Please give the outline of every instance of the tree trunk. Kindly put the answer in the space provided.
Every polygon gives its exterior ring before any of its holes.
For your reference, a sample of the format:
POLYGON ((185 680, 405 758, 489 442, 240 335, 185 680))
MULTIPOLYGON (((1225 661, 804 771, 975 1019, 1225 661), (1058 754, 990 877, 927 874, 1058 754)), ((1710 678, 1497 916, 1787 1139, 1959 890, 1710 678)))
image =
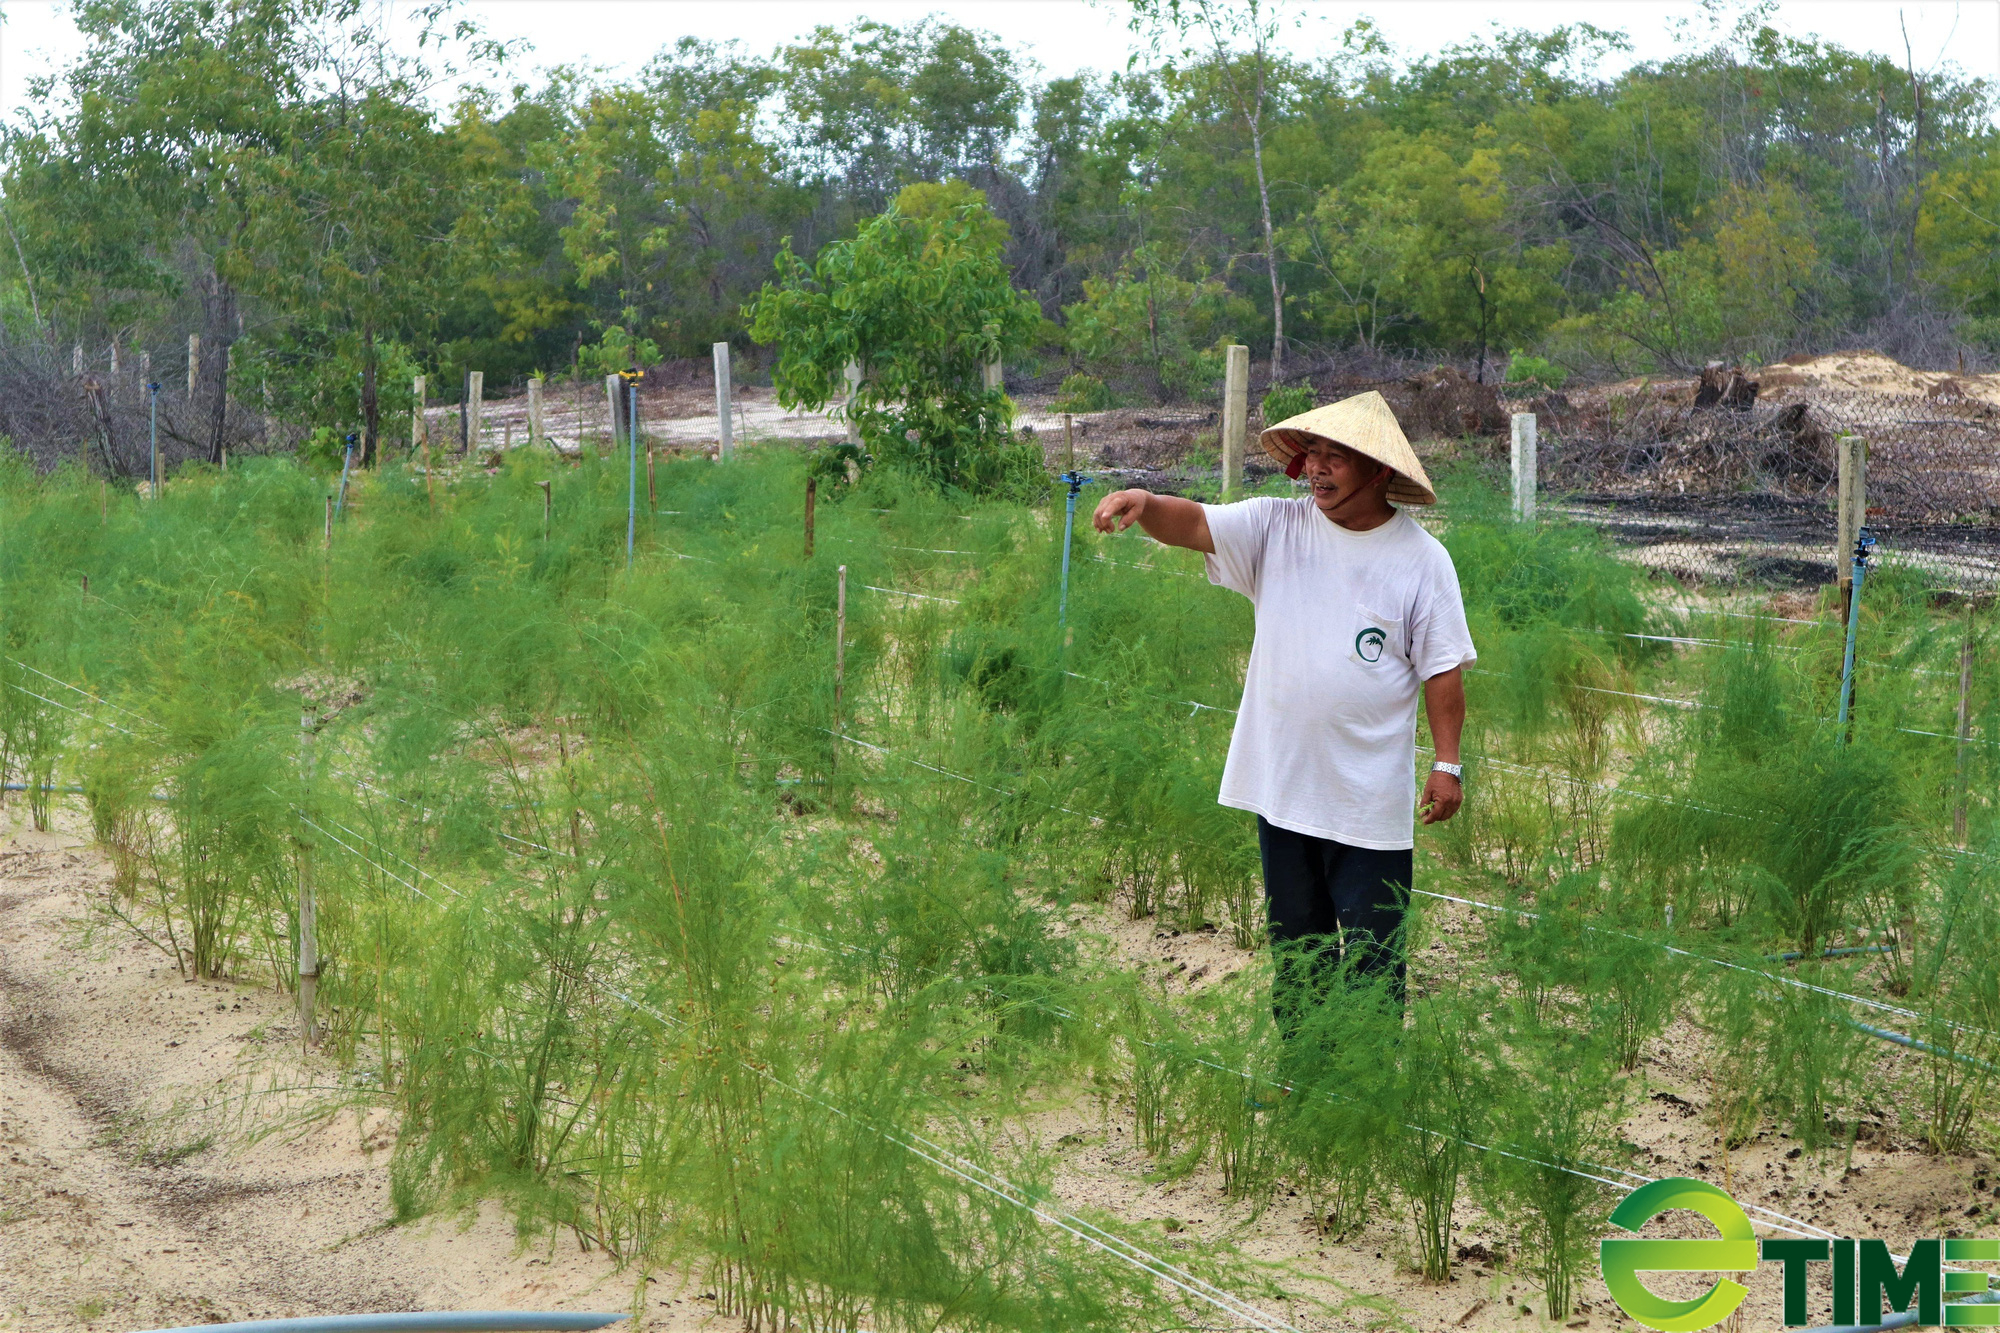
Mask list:
POLYGON ((237 295, 232 285, 211 271, 203 293, 202 363, 199 368, 196 402, 191 404, 199 420, 205 415, 207 422, 207 461, 219 466, 222 462, 226 428, 229 385, 229 353, 237 332, 237 295))
POLYGON ((1265 254, 1273 305, 1274 328, 1269 383, 1276 386, 1282 379, 1285 348, 1283 293, 1275 251, 1274 232, 1263 160, 1261 137, 1261 105, 1258 115, 1251 120, 1253 158, 1259 195, 1265 254))
POLYGON ((364 325, 363 338, 363 364, 361 402, 363 420, 361 461, 362 467, 371 467, 376 463, 379 431, 378 361, 373 324, 371 320, 364 325))

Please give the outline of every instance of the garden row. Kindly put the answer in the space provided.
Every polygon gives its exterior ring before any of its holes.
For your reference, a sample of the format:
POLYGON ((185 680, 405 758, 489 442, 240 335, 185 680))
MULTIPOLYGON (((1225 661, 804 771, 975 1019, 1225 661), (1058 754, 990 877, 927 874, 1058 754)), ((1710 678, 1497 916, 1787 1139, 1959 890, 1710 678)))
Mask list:
MULTIPOLYGON (((1225 982, 1189 989, 1132 964, 1097 929, 1121 912, 1259 942, 1255 835, 1213 799, 1251 625, 1247 603, 1206 584, 1191 556, 1079 533, 1063 619, 1060 507, 953 500, 879 470, 819 499, 815 556, 802 554, 800 459, 767 449, 731 462, 666 465, 628 570, 623 461, 555 468, 527 453, 444 486, 386 468, 352 496, 328 538, 321 480, 276 459, 182 477, 144 505, 70 474, 7 473, 0 489, 0 739, 8 772, 39 806, 76 784, 120 874, 106 906, 190 973, 297 979, 300 888, 315 899, 321 1039, 355 1090, 400 1112, 394 1203, 403 1217, 488 1192, 635 1265, 693 1264, 753 1327, 1151 1327, 1213 1305, 1239 1323, 1283 1328, 1274 1299, 1316 1290, 1214 1245, 1173 1249, 1154 1227, 1064 1208, 1050 1196, 1056 1153, 1032 1129, 1048 1106, 1090 1104, 1128 1121, 1159 1173, 1209 1171, 1249 1205, 1297 1188, 1330 1233, 1400 1212, 1424 1273, 1446 1275, 1453 1211, 1468 1192, 1512 1236, 1553 1317, 1566 1314, 1610 1202, 1637 1182, 1620 1141, 1646 1052, 1671 1022, 1692 1017, 1714 1051, 1709 1113, 1726 1148, 1773 1126, 1818 1151, 1877 1125, 1951 1153, 1977 1143, 2000 1030, 1991 810, 1975 798, 1963 848, 1952 827, 1957 790, 1993 791, 1994 749, 1945 740, 1966 624, 1893 575, 1870 581, 1856 725, 1833 726, 1842 644, 1837 624, 1795 624, 1662 593, 1576 528, 1514 525, 1478 476, 1448 477, 1442 518, 1477 640, 1466 813, 1421 841, 1419 890, 1412 918, 1407 1011, 1354 980, 1282 1043, 1268 1011, 1269 950, 1225 982)), ((1972 695, 1980 736, 1997 735, 1991 682, 1972 695)))

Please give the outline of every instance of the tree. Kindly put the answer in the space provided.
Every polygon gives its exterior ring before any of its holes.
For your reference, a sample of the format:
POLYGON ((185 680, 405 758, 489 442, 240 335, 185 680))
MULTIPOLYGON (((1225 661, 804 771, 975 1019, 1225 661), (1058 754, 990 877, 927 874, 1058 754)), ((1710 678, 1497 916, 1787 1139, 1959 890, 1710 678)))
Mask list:
POLYGON ((1183 400, 1208 396, 1223 373, 1222 347, 1235 339, 1237 328, 1254 317, 1254 307, 1219 280, 1199 271, 1192 279, 1178 276, 1152 247, 1140 247, 1112 279, 1086 279, 1084 300, 1066 308, 1068 348, 1095 373, 1110 381, 1123 368, 1151 364, 1167 396, 1183 400))
POLYGON ((246 268, 240 252, 254 198, 245 188, 245 172, 280 140, 282 108, 301 94, 313 57, 315 26, 351 14, 354 0, 245 0, 225 6, 206 0, 83 0, 73 11, 86 48, 70 68, 31 81, 31 99, 48 110, 10 144, 6 194, 27 258, 72 291, 72 302, 116 318, 138 309, 137 297, 189 289, 198 301, 202 355, 195 395, 208 421, 208 455, 219 462, 227 406, 229 350, 240 329, 236 275, 246 268))
POLYGON ((780 54, 779 86, 788 155, 806 179, 824 190, 843 192, 852 205, 874 213, 906 184, 960 177, 977 185, 999 169, 1016 129, 1025 94, 1011 54, 990 36, 933 17, 902 26, 863 20, 844 32, 824 25, 780 54))
POLYGON ((1132 0, 1134 32, 1149 34, 1157 51, 1171 36, 1184 42, 1181 53, 1185 59, 1206 59, 1250 137, 1265 262, 1272 306, 1273 330, 1270 379, 1274 382, 1282 378, 1285 348, 1284 287, 1280 272, 1269 182, 1265 167, 1265 118, 1270 109, 1273 73, 1277 60, 1273 47, 1285 25, 1279 0, 1132 0))
MULTIPOLYGON (((379 432, 376 342, 385 332, 406 337, 424 325, 443 282, 457 272, 459 222, 470 214, 464 186, 478 174, 480 159, 461 137, 439 133, 427 102, 437 70, 394 54, 354 0, 90 0, 77 14, 90 45, 76 66, 38 85, 46 97, 61 83, 74 105, 14 144, 8 187, 42 256, 102 297, 192 288, 200 306, 201 355, 195 393, 208 427, 207 453, 219 462, 229 397, 230 352, 244 329, 242 297, 262 296, 267 312, 255 334, 265 343, 311 340, 320 354, 351 340, 368 460, 379 432)), ((440 9, 418 11, 430 45, 440 9)))
POLYGON ((1013 409, 1003 390, 985 388, 982 374, 987 363, 1030 348, 1041 323, 1035 301, 1013 289, 984 205, 971 201, 932 218, 910 217, 893 207, 863 225, 853 238, 827 246, 810 265, 785 244, 778 258, 778 275, 746 310, 754 340, 779 348, 774 380, 782 405, 820 410, 847 392, 846 366, 858 363, 863 376, 847 408, 870 452, 948 487, 991 488, 1006 481, 1013 409))
POLYGON ((291 310, 281 335, 326 346, 349 344, 360 376, 361 463, 375 463, 380 433, 380 340, 386 335, 405 342, 426 332, 442 293, 471 271, 483 174, 456 134, 440 131, 409 80, 392 76, 351 96, 359 80, 337 83, 330 95, 289 109, 276 150, 246 167, 245 177, 257 194, 244 228, 240 284, 291 310))
POLYGON ((534 160, 574 206, 560 236, 578 287, 601 290, 599 326, 611 321, 664 344, 692 351, 739 331, 739 307, 771 264, 786 224, 803 220, 807 194, 791 182, 776 146, 759 134, 759 114, 776 74, 727 48, 685 39, 649 64, 639 83, 591 88, 583 98, 573 131, 543 143, 534 160))
POLYGON ((1375 340, 1391 327, 1401 328, 1422 345, 1460 347, 1477 354, 1481 380, 1492 348, 1532 343, 1560 312, 1561 288, 1556 279, 1568 257, 1565 245, 1533 245, 1512 229, 1501 154, 1490 148, 1473 148, 1461 163, 1445 148, 1438 133, 1414 139, 1385 134, 1352 178, 1324 193, 1296 245, 1325 273, 1333 296, 1357 332, 1375 340))

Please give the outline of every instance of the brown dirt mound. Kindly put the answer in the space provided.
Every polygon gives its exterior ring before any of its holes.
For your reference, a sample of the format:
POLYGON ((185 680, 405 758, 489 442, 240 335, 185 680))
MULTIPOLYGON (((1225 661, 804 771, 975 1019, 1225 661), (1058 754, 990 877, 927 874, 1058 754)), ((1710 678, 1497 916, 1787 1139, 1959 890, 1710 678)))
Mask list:
POLYGON ((1430 370, 1393 380, 1366 380, 1350 376, 1327 376, 1314 385, 1321 402, 1334 401, 1372 389, 1381 392, 1410 439, 1505 435, 1509 427, 1509 413, 1496 383, 1481 383, 1455 367, 1439 365, 1430 370))
POLYGON ((1942 385, 1950 384, 1954 395, 2000 407, 2000 374, 1962 376, 1912 369, 1873 349, 1860 349, 1810 357, 1792 355, 1762 371, 1766 389, 1785 387, 1843 390, 1911 397, 1935 397, 1942 385))

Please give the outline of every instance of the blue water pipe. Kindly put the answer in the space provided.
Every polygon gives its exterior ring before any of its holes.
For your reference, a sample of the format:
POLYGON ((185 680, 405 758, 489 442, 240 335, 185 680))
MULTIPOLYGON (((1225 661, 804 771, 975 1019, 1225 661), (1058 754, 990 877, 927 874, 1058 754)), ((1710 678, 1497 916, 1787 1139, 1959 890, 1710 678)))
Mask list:
POLYGON ((636 517, 636 490, 638 423, 638 399, 636 379, 627 378, 628 409, 628 512, 627 561, 628 569, 632 566, 634 557, 636 517))
POLYGON ((335 507, 335 520, 340 518, 348 488, 353 454, 357 436, 350 432, 345 439, 345 444, 342 475, 335 507))
POLYGON ((1870 554, 1877 541, 1865 526, 1859 529, 1852 557, 1852 579, 1846 641, 1838 715, 1842 743, 1845 742, 1852 698, 1859 616, 1864 580, 1870 554))

